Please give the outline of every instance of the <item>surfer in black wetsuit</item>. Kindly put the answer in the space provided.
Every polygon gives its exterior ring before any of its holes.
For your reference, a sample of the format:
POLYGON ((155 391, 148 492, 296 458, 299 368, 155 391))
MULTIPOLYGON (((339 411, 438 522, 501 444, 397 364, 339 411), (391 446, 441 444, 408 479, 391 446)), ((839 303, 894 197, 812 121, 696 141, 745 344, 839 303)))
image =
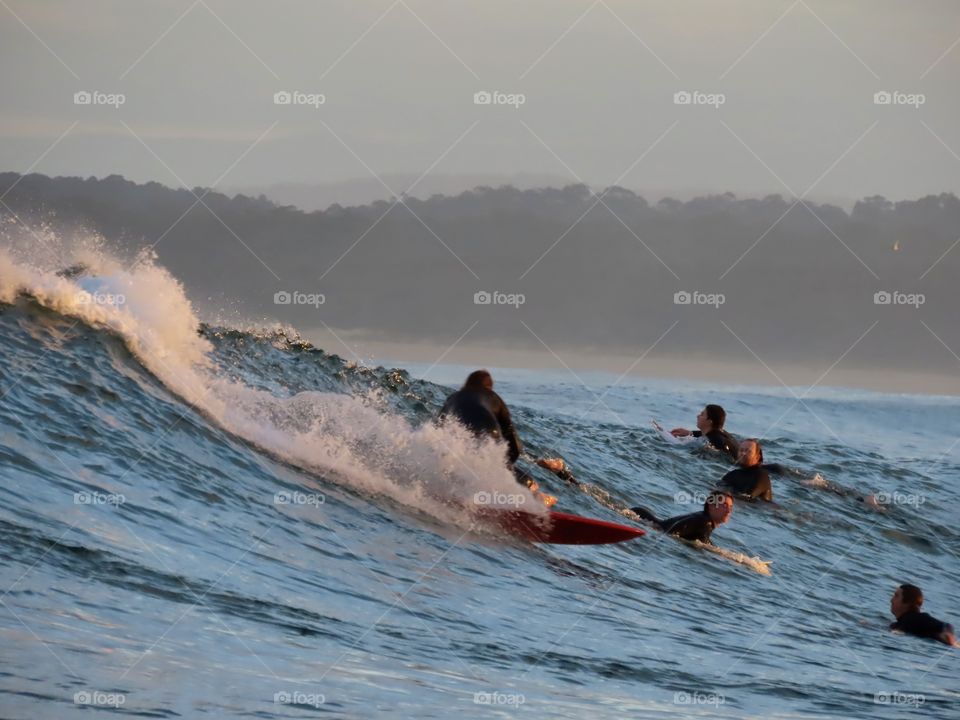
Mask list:
POLYGON ((952 625, 936 619, 930 615, 921 611, 923 600, 923 594, 920 588, 911 584, 901 584, 895 591, 891 599, 890 609, 892 614, 898 619, 890 625, 890 630, 896 630, 919 637, 933 639, 951 646, 957 645, 952 625))
POLYGON ((508 449, 508 463, 520 482, 527 483, 527 475, 513 466, 521 454, 522 446, 512 422, 509 410, 505 402, 493 389, 493 378, 487 370, 476 370, 468 376, 462 388, 449 396, 439 414, 441 420, 451 416, 479 437, 489 436, 505 442, 508 449))
POLYGON ((733 460, 737 460, 738 444, 735 438, 723 429, 726 417, 725 411, 720 405, 709 404, 697 415, 697 430, 693 431, 683 428, 675 428, 670 433, 676 437, 705 437, 713 448, 726 452, 733 460))
POLYGON ((641 507, 630 508, 632 512, 651 523, 660 530, 688 541, 698 541, 711 544, 711 535, 714 529, 728 520, 732 512, 734 503, 733 497, 723 491, 712 491, 705 501, 703 510, 693 513, 660 520, 648 509, 641 507))
POLYGON ((769 474, 763 463, 762 449, 758 440, 750 438, 740 442, 737 459, 738 468, 727 473, 719 482, 719 487, 747 499, 773 501, 772 487, 769 474))

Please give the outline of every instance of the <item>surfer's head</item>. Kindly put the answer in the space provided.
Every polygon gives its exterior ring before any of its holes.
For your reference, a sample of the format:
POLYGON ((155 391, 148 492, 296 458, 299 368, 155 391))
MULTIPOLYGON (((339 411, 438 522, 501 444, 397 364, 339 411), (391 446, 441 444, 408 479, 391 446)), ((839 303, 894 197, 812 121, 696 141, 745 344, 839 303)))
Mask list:
POLYGON ((716 526, 727 522, 732 512, 734 503, 733 497, 728 493, 720 491, 713 491, 707 496, 704 506, 704 511, 708 513, 710 519, 716 526))
POLYGON ((740 441, 737 458, 737 464, 742 467, 753 467, 763 462, 763 455, 761 445, 757 439, 751 438, 740 441))
POLYGON ((910 611, 919 611, 923 603, 923 593, 919 587, 911 584, 901 584, 895 591, 891 599, 891 611, 894 616, 898 618, 910 611))
POLYGON ((697 418, 697 427, 702 432, 708 432, 723 429, 726 417, 726 412, 721 406, 713 404, 706 405, 697 418))
POLYGON ((462 389, 469 389, 473 390, 482 389, 492 390, 494 383, 491 375, 486 369, 480 369, 472 372, 467 378, 462 389))

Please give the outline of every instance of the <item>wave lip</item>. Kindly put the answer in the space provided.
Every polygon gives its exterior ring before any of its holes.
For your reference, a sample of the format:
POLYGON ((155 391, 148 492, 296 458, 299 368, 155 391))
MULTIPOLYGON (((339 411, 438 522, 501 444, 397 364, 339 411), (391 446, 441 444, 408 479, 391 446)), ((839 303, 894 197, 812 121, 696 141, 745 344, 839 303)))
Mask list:
MULTIPOLYGON (((0 251, 0 301, 11 303, 22 295, 49 309, 120 337, 137 360, 171 391, 223 429, 283 461, 366 493, 382 495, 450 522, 470 523, 470 500, 479 493, 530 493, 519 487, 505 465, 502 447, 490 442, 479 442, 457 426, 425 423, 416 428, 374 393, 358 396, 312 389, 294 392, 270 382, 268 370, 261 371, 255 387, 217 360, 214 345, 206 335, 181 283, 146 253, 127 266, 103 253, 85 253, 82 264, 64 262, 68 272, 36 267, 8 252, 0 251)), ((537 507, 530 495, 527 507, 537 507)), ((266 335, 279 342, 274 331, 266 335)), ((292 339, 283 333, 285 344, 292 339)))

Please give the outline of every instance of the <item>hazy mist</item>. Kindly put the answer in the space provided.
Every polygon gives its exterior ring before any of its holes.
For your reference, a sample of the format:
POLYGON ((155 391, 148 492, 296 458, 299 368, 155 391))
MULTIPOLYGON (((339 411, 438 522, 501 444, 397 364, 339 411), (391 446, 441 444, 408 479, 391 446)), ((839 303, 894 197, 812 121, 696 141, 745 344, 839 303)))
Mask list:
POLYGON ((559 362, 639 370, 634 361, 686 363, 708 378, 744 361, 747 379, 774 383, 794 365, 826 383, 854 367, 889 373, 935 374, 934 390, 956 379, 960 333, 956 325, 960 174, 960 2, 783 1, 635 3, 618 1, 456 2, 413 0, 260 3, 237 0, 34 2, 11 0, 0 5, 3 109, 0 118, 0 211, 13 242, 28 242, 36 224, 95 231, 127 250, 152 246, 208 315, 259 321, 274 317, 344 347, 394 348, 428 361, 526 348, 559 362), (324 297, 323 303, 297 304, 297 293, 324 297))

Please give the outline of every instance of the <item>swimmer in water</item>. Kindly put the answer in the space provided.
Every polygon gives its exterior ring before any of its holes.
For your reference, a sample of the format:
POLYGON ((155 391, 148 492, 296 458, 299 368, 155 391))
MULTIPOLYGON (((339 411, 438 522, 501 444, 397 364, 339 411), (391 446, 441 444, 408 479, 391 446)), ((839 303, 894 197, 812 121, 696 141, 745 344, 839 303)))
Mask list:
POLYGON ((919 637, 936 640, 945 644, 956 647, 957 643, 952 625, 936 619, 930 615, 921 611, 923 600, 923 594, 920 588, 911 584, 901 584, 895 591, 891 599, 890 608, 892 614, 896 617, 896 621, 890 625, 890 630, 896 630, 919 637))
POLYGON ((737 440, 723 429, 726 418, 726 412, 720 405, 709 404, 697 415, 697 430, 693 431, 683 428, 676 428, 670 431, 674 437, 704 437, 714 449, 725 451, 734 461, 737 457, 738 447, 737 440))
POLYGON ((712 532, 720 525, 726 523, 732 513, 734 502, 733 497, 725 492, 719 491, 713 491, 706 499, 703 509, 697 512, 660 520, 648 509, 641 507, 631 508, 632 512, 653 524, 657 529, 685 540, 712 544, 711 537, 712 532))
POLYGON ((771 480, 768 471, 763 465, 763 454, 759 441, 751 438, 742 441, 739 445, 737 460, 738 468, 727 473, 719 482, 719 487, 736 495, 752 500, 773 501, 771 480))

